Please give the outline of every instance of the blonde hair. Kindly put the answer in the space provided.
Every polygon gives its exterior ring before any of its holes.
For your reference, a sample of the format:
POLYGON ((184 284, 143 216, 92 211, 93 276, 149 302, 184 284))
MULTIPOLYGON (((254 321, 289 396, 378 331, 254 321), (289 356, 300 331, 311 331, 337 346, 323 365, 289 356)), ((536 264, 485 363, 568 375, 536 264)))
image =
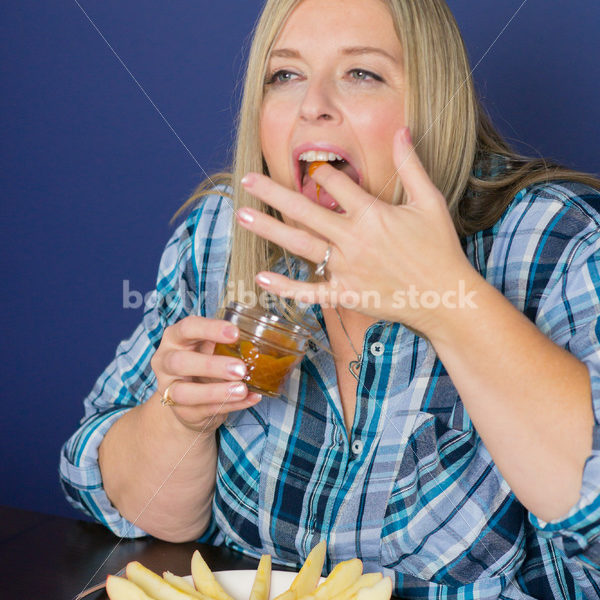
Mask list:
MULTIPOLYGON (((516 154, 495 129, 480 103, 474 88, 468 56, 457 24, 445 0, 382 0, 389 8, 403 52, 407 92, 405 113, 418 154, 431 179, 446 198, 458 235, 463 237, 492 226, 519 190, 535 183, 561 179, 576 180, 600 189, 600 181, 592 176, 567 169, 543 159, 532 159, 516 154), (504 159, 509 169, 491 178, 490 171, 494 157, 504 159)), ((175 215, 214 191, 214 183, 229 186, 234 209, 247 205, 281 219, 279 213, 247 193, 238 182, 249 171, 269 173, 261 152, 259 126, 266 68, 271 49, 290 14, 301 0, 267 0, 256 26, 249 55, 237 128, 233 166, 230 172, 221 172, 203 182, 175 215)), ((245 290, 253 290, 258 297, 262 291, 254 281, 255 274, 272 266, 282 255, 289 265, 289 255, 284 249, 234 224, 232 239, 229 281, 240 282, 245 290)), ((302 320, 302 315, 294 303, 273 298, 292 320, 302 320)))

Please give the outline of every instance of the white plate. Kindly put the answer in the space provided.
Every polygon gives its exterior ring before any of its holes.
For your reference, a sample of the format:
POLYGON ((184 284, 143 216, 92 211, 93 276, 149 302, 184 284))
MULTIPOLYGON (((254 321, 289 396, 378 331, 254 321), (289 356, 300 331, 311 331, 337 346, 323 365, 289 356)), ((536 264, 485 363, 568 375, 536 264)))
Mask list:
MULTIPOLYGON (((232 596, 235 600, 248 600, 254 580, 256 574, 256 570, 232 570, 228 571, 215 571, 214 576, 228 594, 232 596)), ((270 600, 288 589, 298 572, 292 572, 273 570, 271 574, 271 579, 270 600)), ((192 583, 191 576, 186 578, 192 583)))

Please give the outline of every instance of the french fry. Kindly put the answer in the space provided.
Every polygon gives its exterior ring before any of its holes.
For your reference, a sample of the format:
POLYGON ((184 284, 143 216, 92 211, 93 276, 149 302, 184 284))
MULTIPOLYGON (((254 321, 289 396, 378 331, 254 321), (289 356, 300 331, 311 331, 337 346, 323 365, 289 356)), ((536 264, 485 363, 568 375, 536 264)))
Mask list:
POLYGON ((324 582, 317 587, 313 594, 316 600, 328 600, 332 597, 341 594, 355 583, 361 575, 363 566, 362 562, 359 558, 354 558, 340 563, 334 568, 324 582))
POLYGON ((372 586, 359 589, 352 599, 353 600, 390 600, 392 593, 392 582, 390 577, 385 577, 372 586))
POLYGON ((188 595, 172 586, 157 574, 143 566, 139 562, 135 561, 127 564, 126 569, 126 574, 127 578, 138 586, 148 595, 155 600, 195 600, 193 596, 188 595))
POLYGON ((107 594, 110 600, 153 600, 143 590, 134 583, 124 578, 112 575, 107 576, 106 589, 107 594))
POLYGON ((325 558, 327 543, 324 539, 312 548, 299 572, 290 585, 290 589, 296 592, 298 598, 301 598, 314 592, 317 587, 322 571, 325 558))
POLYGON ((266 555, 261 556, 250 595, 248 600, 269 600, 270 590, 271 576, 272 560, 270 555, 266 554, 266 555))
POLYGON ((346 600, 356 594, 360 589, 373 586, 381 580, 383 576, 381 572, 376 572, 372 573, 366 573, 360 576, 353 585, 339 594, 329 599, 331 600, 346 600))
POLYGON ((202 594, 195 589, 193 585, 188 582, 185 578, 177 576, 167 570, 166 572, 163 572, 163 578, 173 587, 199 600, 211 600, 210 598, 202 594))
POLYGON ((274 600, 297 600, 297 595, 295 591, 290 589, 287 590, 277 596, 274 600))
POLYGON ((193 554, 191 564, 192 577, 196 588, 199 592, 216 600, 234 600, 229 596, 218 582, 197 549, 193 554))

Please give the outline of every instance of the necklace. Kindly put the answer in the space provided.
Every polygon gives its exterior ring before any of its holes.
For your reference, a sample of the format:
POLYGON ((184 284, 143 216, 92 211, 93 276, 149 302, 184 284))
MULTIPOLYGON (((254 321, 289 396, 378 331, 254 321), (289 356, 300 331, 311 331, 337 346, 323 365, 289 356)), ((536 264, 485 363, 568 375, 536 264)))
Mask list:
POLYGON ((343 331, 353 351, 356 356, 356 359, 349 362, 348 365, 348 369, 351 375, 355 378, 358 383, 359 379, 359 375, 362 363, 362 355, 358 353, 347 331, 340 314, 337 306, 333 306, 336 313, 343 331))

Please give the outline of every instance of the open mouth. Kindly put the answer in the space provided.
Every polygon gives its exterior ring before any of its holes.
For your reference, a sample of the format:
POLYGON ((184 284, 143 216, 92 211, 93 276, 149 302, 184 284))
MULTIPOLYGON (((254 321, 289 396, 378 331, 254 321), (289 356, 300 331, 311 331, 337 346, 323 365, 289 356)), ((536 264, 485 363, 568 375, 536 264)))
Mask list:
POLYGON ((358 184, 360 180, 360 176, 354 167, 344 159, 337 159, 325 161, 311 161, 299 160, 300 179, 301 183, 300 189, 301 193, 309 199, 323 207, 338 213, 344 213, 346 212, 332 195, 315 181, 310 175, 314 172, 313 165, 317 166, 327 162, 336 169, 345 173, 356 183, 358 184))
POLYGON ((295 155, 297 185, 302 194, 318 204, 327 208, 341 213, 345 212, 340 206, 338 202, 325 190, 318 185, 311 175, 315 168, 326 162, 330 164, 335 168, 343 172, 360 186, 361 180, 360 174, 347 157, 340 153, 331 150, 317 149, 313 148, 309 149, 300 148, 296 150, 295 155))
POLYGON ((327 162, 333 167, 340 171, 344 171, 344 166, 349 164, 343 159, 342 160, 314 161, 310 161, 302 160, 298 161, 298 165, 300 169, 300 180, 302 183, 302 187, 306 186, 307 181, 310 176, 308 171, 310 165, 314 162, 327 162))
POLYGON ((343 159, 339 160, 320 161, 314 161, 298 160, 298 166, 300 174, 300 179, 301 187, 305 186, 309 177, 308 168, 312 162, 327 162, 333 167, 345 173, 356 184, 360 185, 360 176, 357 170, 347 161, 343 159))

